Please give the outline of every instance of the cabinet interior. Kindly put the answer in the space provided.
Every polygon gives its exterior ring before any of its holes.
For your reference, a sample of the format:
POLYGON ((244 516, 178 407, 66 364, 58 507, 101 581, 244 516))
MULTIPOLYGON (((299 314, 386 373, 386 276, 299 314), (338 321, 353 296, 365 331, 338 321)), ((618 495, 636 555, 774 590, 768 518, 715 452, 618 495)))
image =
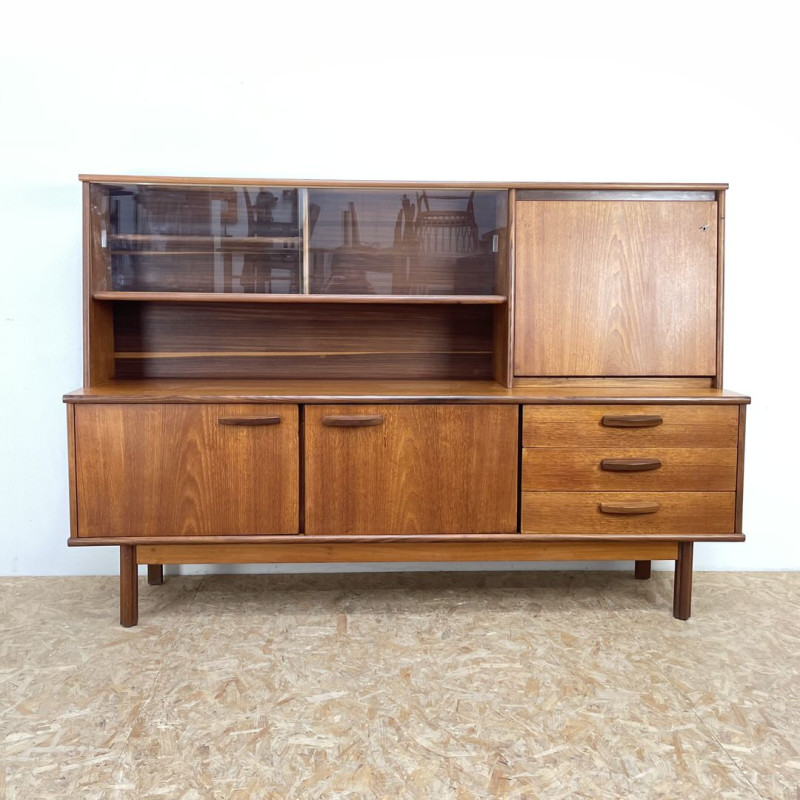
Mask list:
POLYGON ((212 378, 469 379, 491 379, 493 366, 493 323, 495 311, 492 306, 472 305, 321 304, 261 304, 118 302, 113 304, 114 376, 121 379, 169 378, 212 378))

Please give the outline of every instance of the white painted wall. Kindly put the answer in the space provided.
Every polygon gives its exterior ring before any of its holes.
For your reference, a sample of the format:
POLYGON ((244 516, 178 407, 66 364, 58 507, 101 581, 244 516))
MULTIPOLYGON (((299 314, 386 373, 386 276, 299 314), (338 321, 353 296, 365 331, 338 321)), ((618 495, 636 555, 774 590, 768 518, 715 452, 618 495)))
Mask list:
POLYGON ((798 51, 786 4, 768 0, 753 4, 675 0, 669 3, 618 2, 462 2, 342 3, 285 1, 208 6, 179 2, 18 4, 0 32, 0 395, 2 430, 0 448, 0 574, 91 574, 117 571, 116 549, 66 549, 68 530, 65 414, 60 395, 81 384, 80 199, 77 172, 297 178, 541 181, 728 181, 725 386, 754 396, 749 416, 744 545, 699 545, 695 563, 702 569, 799 569, 798 407, 790 392, 797 373, 800 259, 798 255, 798 51))

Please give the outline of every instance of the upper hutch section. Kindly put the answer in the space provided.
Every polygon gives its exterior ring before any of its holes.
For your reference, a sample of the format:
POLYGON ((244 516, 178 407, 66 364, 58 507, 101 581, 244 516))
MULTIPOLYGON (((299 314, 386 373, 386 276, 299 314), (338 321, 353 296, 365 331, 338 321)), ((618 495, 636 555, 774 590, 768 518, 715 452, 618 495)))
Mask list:
POLYGON ((369 188, 262 185, 214 185, 139 183, 129 180, 90 183, 93 282, 97 291, 123 293, 180 293, 274 295, 447 296, 499 296, 500 272, 506 265, 508 221, 507 191, 492 189, 369 188))
POLYGON ((725 184, 469 184, 279 181, 81 175, 84 184, 85 386, 92 387, 114 380, 351 380, 482 381, 507 387, 656 380, 668 387, 721 388, 725 184))

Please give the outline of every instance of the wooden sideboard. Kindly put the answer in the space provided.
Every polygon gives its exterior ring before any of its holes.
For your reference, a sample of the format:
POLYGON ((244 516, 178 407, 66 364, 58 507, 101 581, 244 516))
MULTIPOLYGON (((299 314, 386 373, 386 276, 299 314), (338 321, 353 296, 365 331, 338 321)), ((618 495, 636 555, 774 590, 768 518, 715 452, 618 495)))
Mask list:
POLYGON ((137 625, 138 565, 147 564, 150 584, 163 582, 163 564, 631 560, 638 578, 648 578, 651 560, 675 560, 674 616, 690 617, 693 542, 741 541, 746 397, 722 388, 724 184, 405 184, 83 176, 84 387, 67 395, 72 546, 119 546, 121 625, 137 625))

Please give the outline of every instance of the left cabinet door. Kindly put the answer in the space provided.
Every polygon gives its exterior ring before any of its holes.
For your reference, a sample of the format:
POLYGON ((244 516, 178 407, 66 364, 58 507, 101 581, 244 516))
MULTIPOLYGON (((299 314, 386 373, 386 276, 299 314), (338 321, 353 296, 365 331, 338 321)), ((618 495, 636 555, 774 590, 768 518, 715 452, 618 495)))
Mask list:
POLYGON ((292 534, 299 533, 299 446, 298 407, 291 405, 165 404, 86 404, 75 407, 75 445, 78 535, 84 537, 292 534))

